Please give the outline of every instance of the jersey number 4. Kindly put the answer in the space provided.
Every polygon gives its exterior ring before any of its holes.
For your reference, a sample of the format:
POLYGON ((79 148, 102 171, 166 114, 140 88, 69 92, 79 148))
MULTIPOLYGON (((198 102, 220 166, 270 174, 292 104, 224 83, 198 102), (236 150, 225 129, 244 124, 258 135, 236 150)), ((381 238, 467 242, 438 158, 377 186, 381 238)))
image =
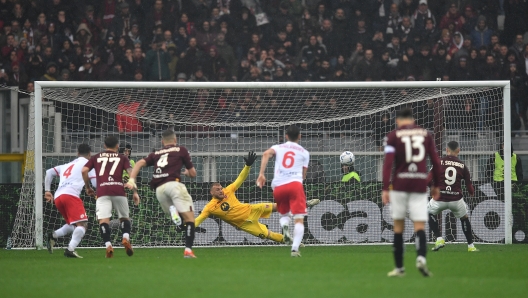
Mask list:
POLYGON ((161 155, 157 163, 157 166, 160 168, 164 168, 167 164, 168 166, 168 157, 169 153, 168 153, 161 155))
POLYGON ((66 177, 67 180, 71 174, 71 172, 75 164, 73 164, 69 166, 66 170, 65 172, 64 170, 63 176, 66 177))
POLYGON ((425 158, 424 136, 413 135, 415 136, 405 136, 401 137, 401 141, 405 144, 405 159, 407 163, 415 162, 420 162, 425 158), (418 153, 413 156, 413 149, 417 149, 418 153))
POLYGON ((104 175, 106 166, 108 162, 111 162, 112 163, 112 167, 110 170, 109 175, 113 175, 115 172, 119 163, 120 159, 119 157, 114 157, 110 158, 106 157, 100 157, 96 159, 98 163, 102 163, 102 165, 99 172, 99 176, 100 176, 104 175))

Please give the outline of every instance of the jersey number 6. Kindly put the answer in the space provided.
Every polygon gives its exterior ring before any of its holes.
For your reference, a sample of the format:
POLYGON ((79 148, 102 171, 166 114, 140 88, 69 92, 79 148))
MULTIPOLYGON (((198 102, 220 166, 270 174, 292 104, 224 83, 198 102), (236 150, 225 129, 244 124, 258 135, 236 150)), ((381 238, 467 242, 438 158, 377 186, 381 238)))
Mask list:
POLYGON ((282 166, 285 168, 291 168, 294 164, 294 159, 295 153, 291 151, 289 151, 285 153, 283 157, 282 166))

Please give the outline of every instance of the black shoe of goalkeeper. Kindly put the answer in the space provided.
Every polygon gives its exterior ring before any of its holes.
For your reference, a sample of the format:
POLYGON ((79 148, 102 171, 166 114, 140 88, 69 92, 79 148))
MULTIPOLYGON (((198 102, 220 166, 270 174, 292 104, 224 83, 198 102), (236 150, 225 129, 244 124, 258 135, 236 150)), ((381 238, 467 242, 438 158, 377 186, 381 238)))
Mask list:
POLYGON ((64 256, 68 257, 69 258, 83 258, 82 256, 78 255, 79 254, 75 251, 70 251, 67 249, 65 249, 64 256))

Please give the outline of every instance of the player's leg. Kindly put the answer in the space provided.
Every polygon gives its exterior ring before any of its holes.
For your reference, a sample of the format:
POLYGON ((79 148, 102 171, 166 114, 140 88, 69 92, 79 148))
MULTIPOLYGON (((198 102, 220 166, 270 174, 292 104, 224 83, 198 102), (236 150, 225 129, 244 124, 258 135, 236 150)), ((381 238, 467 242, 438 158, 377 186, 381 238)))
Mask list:
POLYGON ((272 212, 276 211, 276 204, 272 203, 259 203, 257 204, 252 204, 250 214, 246 222, 239 227, 242 230, 250 234, 260 238, 265 238, 279 243, 283 243, 285 237, 281 234, 268 230, 267 226, 259 222, 259 218, 269 218, 272 212))
POLYGON ((68 214, 66 211, 66 206, 68 198, 62 195, 57 198, 54 201, 56 207, 67 223, 60 228, 52 232, 48 232, 47 241, 47 248, 49 253, 52 254, 53 252, 53 248, 59 237, 63 237, 68 235, 73 232, 74 228, 73 226, 69 224, 68 214))
POLYGON ((192 250, 193 245, 195 236, 195 223, 194 206, 192 200, 192 198, 188 192, 184 184, 179 182, 173 182, 176 184, 170 188, 172 201, 177 211, 183 220, 184 231, 185 235, 185 243, 184 258, 196 258, 192 250))
POLYGON ((473 236, 471 224, 468 217, 467 212, 467 207, 463 199, 457 200, 459 201, 450 202, 449 209, 453 212, 454 216, 460 219, 462 229, 467 241, 468 245, 468 252, 474 252, 479 250, 474 246, 473 241, 473 236))
POLYGON ((75 250, 76 248, 79 244, 84 236, 87 229, 87 221, 81 221, 83 222, 79 222, 75 223, 75 228, 72 234, 72 237, 68 246, 64 253, 65 256, 71 258, 84 258, 78 254, 75 250))
POLYGON ((428 203, 428 222, 431 229, 436 239, 435 245, 432 250, 437 251, 445 246, 445 240, 443 239, 439 228, 438 217, 437 215, 447 208, 446 202, 437 201, 432 199, 428 203))
POLYGON ((81 199, 76 197, 72 197, 68 200, 68 204, 66 209, 67 215, 68 213, 69 222, 72 226, 75 225, 70 242, 67 248, 64 253, 65 257, 76 258, 82 258, 75 250, 81 241, 86 231, 88 218, 85 210, 84 205, 81 199))
POLYGON ((131 226, 131 222, 129 218, 129 209, 127 197, 123 196, 112 196, 111 198, 113 207, 117 212, 120 222, 120 227, 122 234, 122 243, 128 256, 132 256, 134 253, 131 243, 130 238, 131 226))
POLYGON ((106 247, 106 258, 113 258, 113 248, 110 240, 111 238, 111 229, 109 225, 112 214, 112 202, 108 196, 101 196, 96 201, 96 214, 99 224, 99 230, 104 243, 106 247))
POLYGON ((404 225, 407 209, 406 209, 408 197, 407 193, 398 191, 390 191, 389 194, 391 205, 391 215, 393 219, 393 229, 394 233, 393 248, 393 254, 395 265, 395 269, 389 272, 388 275, 390 277, 400 277, 405 275, 405 270, 403 264, 403 256, 404 250, 403 239, 404 225))
POLYGON ((416 267, 421 272, 423 276, 427 277, 432 275, 427 266, 426 261, 426 254, 427 248, 425 228, 425 223, 428 219, 427 198, 427 193, 410 193, 408 204, 409 204, 409 215, 410 219, 414 222, 414 229, 416 236, 415 240, 417 252, 416 267))
POLYGON ((276 204, 275 208, 280 215, 279 221, 282 231, 284 241, 287 245, 292 243, 292 238, 289 231, 290 217, 290 213, 289 215, 290 210, 288 192, 288 188, 289 184, 285 185, 277 186, 273 191, 274 201, 275 199, 276 204))
POLYGON ((180 226, 182 224, 181 217, 175 207, 173 201, 173 197, 176 195, 173 190, 176 182, 168 182, 156 188, 156 197, 161 206, 164 213, 168 215, 176 226, 180 226))
POLYGON ((303 186, 300 182, 293 182, 290 191, 290 206, 291 212, 293 216, 294 222, 293 242, 292 244, 291 255, 295 257, 300 257, 299 248, 303 238, 304 234, 304 218, 307 214, 306 199, 303 186))

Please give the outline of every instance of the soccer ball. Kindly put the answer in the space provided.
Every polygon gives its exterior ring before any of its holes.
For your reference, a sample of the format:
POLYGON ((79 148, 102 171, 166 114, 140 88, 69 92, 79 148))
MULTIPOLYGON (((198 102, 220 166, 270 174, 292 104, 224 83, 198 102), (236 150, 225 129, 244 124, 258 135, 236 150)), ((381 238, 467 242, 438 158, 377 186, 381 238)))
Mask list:
POLYGON ((343 165, 351 165, 354 163, 355 159, 355 157, 353 153, 349 151, 344 151, 340 156, 340 163, 343 165))

